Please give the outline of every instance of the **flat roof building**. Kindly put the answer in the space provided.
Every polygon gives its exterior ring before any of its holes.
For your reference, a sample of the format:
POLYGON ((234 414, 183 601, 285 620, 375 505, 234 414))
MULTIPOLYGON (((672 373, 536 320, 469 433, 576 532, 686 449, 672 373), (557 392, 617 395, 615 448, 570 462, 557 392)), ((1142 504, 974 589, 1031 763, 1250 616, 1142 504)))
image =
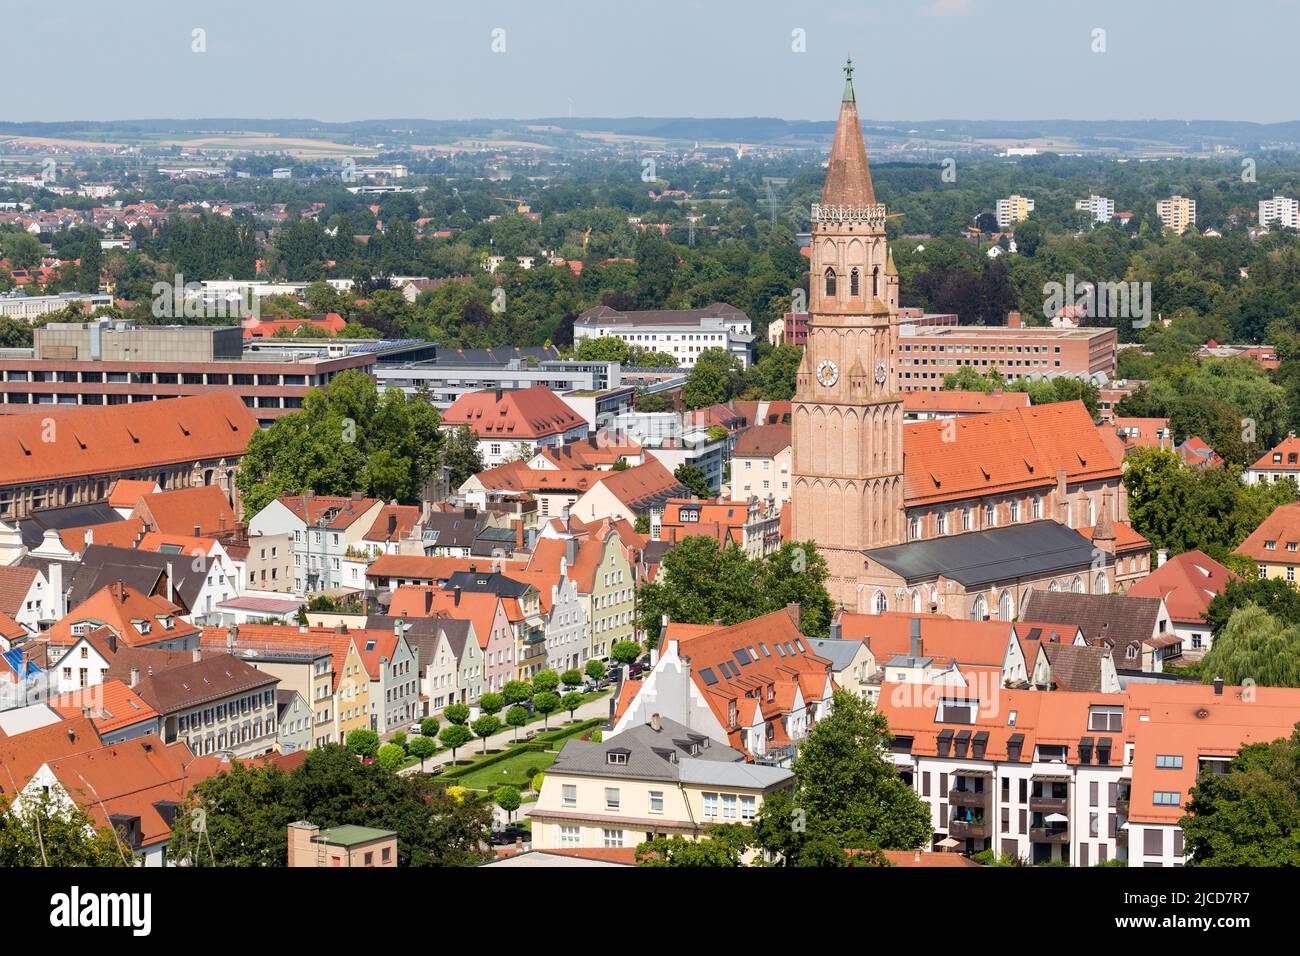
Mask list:
POLYGON ((342 371, 355 368, 372 373, 378 364, 400 358, 423 358, 436 352, 432 343, 377 340, 244 340, 239 326, 139 326, 129 320, 105 320, 82 323, 57 323, 35 330, 32 349, 0 349, 0 414, 43 411, 48 406, 115 406, 234 389, 262 426, 300 407, 309 389, 325 385, 342 371))

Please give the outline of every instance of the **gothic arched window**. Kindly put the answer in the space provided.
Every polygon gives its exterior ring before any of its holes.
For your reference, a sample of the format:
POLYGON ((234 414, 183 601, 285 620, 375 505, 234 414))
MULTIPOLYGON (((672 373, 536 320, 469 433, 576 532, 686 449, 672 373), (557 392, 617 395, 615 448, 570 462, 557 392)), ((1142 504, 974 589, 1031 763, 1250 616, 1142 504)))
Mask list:
POLYGON ((874 613, 879 614, 883 614, 888 610, 887 597, 883 591, 878 591, 875 596, 874 603, 874 613))
POLYGON ((999 600, 999 618, 1004 621, 1011 621, 1014 615, 1013 608, 1013 601, 1011 589, 1004 590, 999 600))
POLYGON ((860 294, 860 279, 859 270, 855 268, 851 271, 850 278, 850 297, 858 297, 860 294))
POLYGON ((836 290, 836 275, 833 268, 828 268, 825 273, 825 295, 828 297, 835 297, 837 293, 836 290))
POLYGON ((970 615, 971 620, 982 621, 986 617, 987 611, 987 605, 983 595, 978 595, 972 605, 970 615))
POLYGON ((879 296, 879 266, 873 268, 872 277, 872 294, 874 298, 879 296))

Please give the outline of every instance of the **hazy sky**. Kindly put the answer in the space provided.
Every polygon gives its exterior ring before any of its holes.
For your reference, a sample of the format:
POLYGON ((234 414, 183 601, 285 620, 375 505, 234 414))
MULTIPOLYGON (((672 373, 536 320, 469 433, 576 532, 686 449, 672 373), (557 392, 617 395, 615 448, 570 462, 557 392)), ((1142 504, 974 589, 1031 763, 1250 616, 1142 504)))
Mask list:
POLYGON ((8 80, 0 114, 3 121, 180 117, 442 118, 576 116, 775 116, 797 119, 832 119, 845 51, 853 51, 860 112, 877 119, 1171 118, 1276 121, 1300 118, 1295 62, 1284 50, 1300 28, 1300 0, 689 0, 75 0, 33 5, 1 0, 0 41, 8 80), (194 29, 206 30, 206 53, 192 53, 194 29), (505 53, 492 52, 493 30, 504 30, 505 53), (807 52, 792 51, 794 30, 803 30, 807 52), (1092 52, 1096 28, 1104 29, 1105 52, 1092 52))

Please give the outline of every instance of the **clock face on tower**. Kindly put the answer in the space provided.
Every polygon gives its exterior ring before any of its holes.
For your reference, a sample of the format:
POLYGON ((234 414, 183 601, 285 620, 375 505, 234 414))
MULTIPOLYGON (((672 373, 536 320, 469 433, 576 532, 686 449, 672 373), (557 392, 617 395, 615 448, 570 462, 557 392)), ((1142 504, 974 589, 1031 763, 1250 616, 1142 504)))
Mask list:
POLYGON ((887 366, 885 360, 880 360, 876 362, 874 374, 875 380, 878 385, 883 385, 887 377, 887 366))
POLYGON ((831 387, 838 381, 838 369, 836 363, 830 359, 826 359, 819 363, 817 370, 817 379, 819 383, 825 387, 831 387))

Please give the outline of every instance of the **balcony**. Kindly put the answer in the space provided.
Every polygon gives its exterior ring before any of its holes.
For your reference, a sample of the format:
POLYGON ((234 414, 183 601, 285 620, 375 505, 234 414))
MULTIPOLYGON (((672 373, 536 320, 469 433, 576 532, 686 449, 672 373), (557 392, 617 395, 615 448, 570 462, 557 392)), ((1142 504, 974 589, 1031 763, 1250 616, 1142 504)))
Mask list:
POLYGON ((987 820, 978 818, 970 821, 958 820, 954 819, 949 824, 949 833, 951 837, 959 839, 969 838, 980 839, 988 837, 990 833, 990 827, 987 820))
POLYGON ((1065 813, 1068 809, 1068 797, 1064 796, 1036 795, 1031 794, 1028 803, 1030 812, 1050 813, 1055 812, 1065 813))
POLYGON ((989 791, 975 791, 952 789, 949 793, 949 802, 953 807, 974 808, 987 808, 989 791))
POLYGON ((1056 844, 1067 844, 1070 838, 1067 826, 1043 826, 1041 827, 1031 827, 1029 831, 1030 841, 1035 843, 1056 844))

